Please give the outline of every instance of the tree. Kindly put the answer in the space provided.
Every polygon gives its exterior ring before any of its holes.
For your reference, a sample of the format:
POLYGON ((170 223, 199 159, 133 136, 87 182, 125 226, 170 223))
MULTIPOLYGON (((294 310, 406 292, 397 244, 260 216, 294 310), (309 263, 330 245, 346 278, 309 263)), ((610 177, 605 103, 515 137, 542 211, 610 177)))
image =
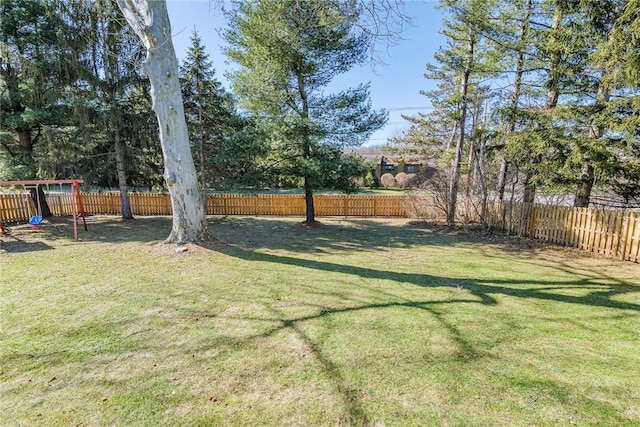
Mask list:
MULTIPOLYGON (((514 3, 510 2, 508 6, 514 7, 508 11, 506 16, 509 21, 515 21, 515 24, 505 26, 508 32, 518 34, 514 39, 501 37, 502 42, 500 47, 503 52, 504 63, 511 64, 515 66, 512 86, 508 104, 502 108, 503 126, 503 148, 508 144, 510 135, 515 132, 518 121, 517 112, 520 106, 523 89, 523 81, 528 62, 526 53, 529 51, 531 27, 531 16, 533 8, 533 0, 520 0, 514 3)), ((503 201, 509 169, 509 159, 506 148, 501 152, 500 169, 498 174, 497 191, 498 200, 503 201)))
POLYGON ((242 106, 252 111, 270 140, 272 152, 271 167, 288 180, 300 179, 305 192, 307 224, 315 223, 313 192, 317 187, 348 188, 350 175, 354 172, 351 160, 342 156, 342 148, 360 144, 387 121, 385 111, 372 111, 367 86, 363 85, 331 95, 324 95, 323 90, 335 76, 348 70, 354 65, 365 60, 369 39, 365 34, 357 32, 355 27, 358 11, 352 2, 329 2, 314 0, 301 2, 293 0, 260 0, 238 4, 229 14, 230 27, 224 35, 228 44, 227 55, 241 66, 233 75, 233 86, 242 106))
POLYGON ((591 58, 597 68, 608 71, 602 75, 601 83, 605 92, 615 94, 597 114, 599 121, 609 132, 609 143, 614 145, 615 157, 615 165, 611 183, 613 190, 624 198, 625 202, 640 201, 640 40, 637 35, 640 34, 640 0, 616 1, 616 18, 607 35, 591 58))
POLYGON ((165 166, 164 177, 171 196, 173 215, 173 227, 167 241, 180 243, 200 240, 208 236, 206 216, 198 186, 197 178, 190 147, 178 74, 178 63, 171 38, 171 29, 165 1, 129 0, 116 0, 126 19, 140 39, 147 51, 147 55, 143 63, 143 69, 149 77, 151 88, 152 105, 157 116, 165 166))
POLYGON ((465 153, 469 153, 468 161, 469 169, 473 166, 475 147, 466 147, 468 136, 474 133, 473 121, 469 122, 467 118, 471 99, 479 99, 479 92, 486 91, 475 81, 481 77, 486 78, 487 74, 483 64, 486 60, 486 49, 477 52, 482 45, 482 32, 486 25, 486 20, 492 10, 490 1, 484 0, 458 1, 449 0, 441 2, 441 7, 448 11, 449 17, 445 20, 443 32, 447 38, 447 47, 435 53, 436 64, 428 64, 426 77, 437 80, 438 86, 436 90, 421 92, 431 99, 434 110, 429 113, 407 118, 413 125, 407 134, 393 142, 417 144, 429 147, 431 152, 441 156, 449 159, 450 165, 447 218, 449 226, 455 223, 457 200, 465 153))
MULTIPOLYGON (((503 200, 508 177, 512 177, 511 186, 512 200, 518 182, 522 183, 522 200, 533 203, 536 190, 540 188, 565 193, 575 193, 575 206, 588 206, 593 187, 614 191, 628 202, 640 195, 640 179, 638 129, 639 57, 637 36, 640 2, 623 0, 513 0, 444 0, 440 3, 453 12, 451 22, 457 25, 457 32, 448 23, 445 32, 450 40, 447 48, 436 54, 437 66, 428 66, 428 77, 438 82, 438 90, 425 92, 434 107, 432 111, 410 118, 411 128, 396 141, 428 148, 427 152, 445 158, 453 137, 460 141, 465 132, 463 152, 469 155, 469 172, 478 176, 497 177, 497 198, 503 200), (473 67, 466 97, 468 110, 474 119, 462 129, 452 124, 456 121, 460 124, 459 106, 464 66, 464 45, 469 39, 463 24, 470 24, 477 34, 473 67), (478 120, 481 86, 488 86, 483 115, 498 121, 478 120), (473 131, 481 121, 483 125, 480 134, 473 131), (480 154, 486 157, 480 165, 475 160, 480 154), (484 12, 473 14, 474 7, 484 12)), ((474 183, 473 175, 466 182, 474 183)))
POLYGON ((74 31, 60 19, 55 3, 24 0, 1 0, 0 5, 0 73, 2 79, 0 104, 2 113, 0 124, 2 145, 12 166, 14 178, 35 178, 37 169, 33 157, 34 149, 45 126, 68 123, 69 107, 64 101, 64 89, 75 80, 76 74, 74 69, 77 59, 70 56, 65 48, 67 40, 65 35, 74 31))
MULTIPOLYGON (((86 40, 79 34, 79 30, 67 4, 50 0, 40 1, 18 0, 0 0, 0 98, 0 143, 8 179, 34 179, 42 175, 37 158, 47 154, 37 152, 38 145, 43 140, 42 136, 51 131, 52 127, 68 126, 72 124, 73 106, 69 101, 69 88, 77 81, 79 66, 78 54, 86 45, 86 40)), ((51 215, 42 189, 38 186, 39 197, 33 197, 35 203, 40 203, 39 209, 45 217, 51 215)))
POLYGON ((260 159, 266 155, 264 140, 251 118, 238 113, 234 97, 224 89, 222 85, 215 77, 215 71, 200 37, 194 29, 190 47, 180 69, 180 78, 182 87, 186 118, 193 150, 198 152, 195 162, 199 171, 203 197, 205 197, 207 187, 226 188, 236 185, 249 186, 267 183, 266 174, 260 170, 260 159))
POLYGON ((140 83, 141 78, 135 67, 139 43, 130 28, 124 20, 113 0, 96 0, 86 5, 89 9, 89 26, 93 41, 86 54, 87 69, 84 77, 90 89, 88 106, 94 109, 96 118, 102 126, 93 126, 97 130, 103 132, 115 154, 115 167, 122 207, 122 218, 133 219, 128 193, 128 182, 126 157, 128 157, 126 140, 128 135, 126 128, 126 98, 133 88, 140 83))
POLYGON ((205 159, 215 157, 216 147, 220 145, 222 138, 222 124, 229 114, 223 108, 225 94, 221 84, 214 77, 215 71, 212 66, 201 39, 194 29, 191 38, 191 45, 188 50, 187 55, 180 69, 180 76, 187 123, 191 142, 197 142, 198 160, 202 197, 206 207, 206 189, 207 185, 205 159), (205 153, 205 143, 208 148, 205 153))
POLYGON ((470 16, 470 10, 457 10, 453 9, 457 16, 453 16, 457 20, 448 22, 449 31, 447 34, 451 42, 451 48, 447 53, 453 57, 453 62, 457 64, 456 70, 459 78, 459 95, 457 128, 459 129, 455 149, 455 153, 451 168, 449 187, 449 204, 447 212, 447 224, 453 226, 455 222, 457 197, 460 175, 460 170, 464 148, 468 97, 471 75, 475 59, 474 54, 478 40, 478 33, 470 16))

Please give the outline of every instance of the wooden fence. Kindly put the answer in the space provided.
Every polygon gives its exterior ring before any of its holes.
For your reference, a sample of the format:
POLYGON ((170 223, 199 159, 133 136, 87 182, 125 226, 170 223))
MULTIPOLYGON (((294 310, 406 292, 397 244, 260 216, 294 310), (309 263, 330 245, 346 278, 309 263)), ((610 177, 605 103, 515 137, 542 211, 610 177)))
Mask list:
MULTIPOLYGON (((637 263, 640 262, 640 211, 626 210, 612 210, 589 208, 580 208, 565 206, 523 203, 503 204, 498 201, 487 204, 486 223, 493 228, 524 236, 610 257, 637 263)), ((477 205, 470 203, 473 208, 467 215, 472 218, 479 219, 477 205)))
MULTIPOLYGON (((215 194, 207 196, 207 215, 263 215, 286 216, 304 216, 306 207, 304 195, 261 194, 257 195, 231 194, 215 194)), ((404 196, 374 195, 327 195, 319 194, 314 196, 315 211, 317 216, 329 216, 396 217, 407 217, 404 200, 404 196)), ((28 193, 20 194, 0 193, 0 205, 5 223, 25 221, 35 214, 35 207, 28 193)), ((171 215, 172 209, 169 194, 130 193, 129 197, 133 215, 171 215)), ((121 202, 119 193, 83 193, 82 197, 85 213, 92 214, 119 215, 121 211, 121 202)), ((70 193, 46 193, 47 201, 54 216, 72 215, 73 200, 70 193)))
MULTIPOLYGON (((490 227, 607 256, 640 263, 640 212, 515 203, 510 206, 492 202, 488 207, 485 219, 490 227)), ((445 217, 444 211, 426 198, 418 202, 410 196, 370 195, 314 195, 316 216, 375 217, 415 217, 437 221, 443 221, 445 217)), ((256 215, 305 216, 305 200, 303 195, 262 194, 258 195, 224 194, 213 194, 207 198, 207 215, 256 215)), ((8 223, 24 222, 37 213, 28 193, 0 193, 0 219, 8 223)), ((172 209, 169 194, 153 194, 131 193, 130 198, 133 215, 171 215, 172 209)), ((120 194, 84 193, 82 196, 85 212, 91 214, 119 215, 121 211, 120 194)), ((54 216, 72 215, 73 200, 70 193, 47 193, 47 201, 54 216)), ((458 217, 471 221, 479 221, 478 203, 464 199, 459 202, 458 217)))

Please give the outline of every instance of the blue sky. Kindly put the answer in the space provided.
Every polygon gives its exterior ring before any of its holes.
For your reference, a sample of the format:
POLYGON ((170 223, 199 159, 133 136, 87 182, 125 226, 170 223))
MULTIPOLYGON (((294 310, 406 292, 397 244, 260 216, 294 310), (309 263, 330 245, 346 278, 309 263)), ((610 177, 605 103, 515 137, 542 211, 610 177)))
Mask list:
MULTIPOLYGON (((434 83, 424 79, 425 63, 433 61, 433 55, 445 42, 441 33, 441 13, 435 9, 437 1, 422 1, 417 0, 405 2, 405 13, 413 18, 413 26, 407 28, 400 43, 387 49, 383 45, 380 54, 386 65, 376 65, 374 69, 369 64, 353 69, 347 73, 336 78, 328 90, 335 91, 369 82, 372 103, 374 108, 386 108, 389 112, 389 121, 386 127, 374 134, 367 145, 385 143, 386 139, 407 126, 406 122, 401 118, 400 114, 414 114, 420 111, 427 111, 430 104, 427 98, 420 94, 420 90, 433 89, 434 83)), ((199 32, 216 70, 216 75, 228 90, 229 84, 223 73, 231 66, 222 52, 222 41, 217 32, 226 25, 222 13, 207 0, 167 0, 168 10, 172 26, 173 40, 178 58, 183 58, 190 43, 189 39, 194 28, 199 32)))

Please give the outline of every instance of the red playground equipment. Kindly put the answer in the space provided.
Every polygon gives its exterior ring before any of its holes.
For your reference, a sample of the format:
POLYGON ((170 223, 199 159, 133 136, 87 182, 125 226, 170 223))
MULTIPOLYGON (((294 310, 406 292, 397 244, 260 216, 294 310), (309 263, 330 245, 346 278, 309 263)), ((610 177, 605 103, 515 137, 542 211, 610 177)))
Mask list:
MULTIPOLYGON (((38 187, 42 185, 58 184, 59 185, 70 184, 73 203, 71 203, 72 209, 73 221, 74 239, 78 241, 78 235, 77 222, 78 218, 82 218, 85 231, 87 231, 86 217, 79 185, 85 182, 80 179, 73 179, 71 180, 41 180, 19 181, 0 181, 0 186, 21 186, 25 188, 35 188, 38 200, 36 208, 36 215, 32 216, 29 222, 34 229, 38 229, 43 220, 41 212, 40 202, 39 198, 38 187)), ((10 234, 12 231, 5 226, 0 215, 0 227, 3 234, 10 234)))

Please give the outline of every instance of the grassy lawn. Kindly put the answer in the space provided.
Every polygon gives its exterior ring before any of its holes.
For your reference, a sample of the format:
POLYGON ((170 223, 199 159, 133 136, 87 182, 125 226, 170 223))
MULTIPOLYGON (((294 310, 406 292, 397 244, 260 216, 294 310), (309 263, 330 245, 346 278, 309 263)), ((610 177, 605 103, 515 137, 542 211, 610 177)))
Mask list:
POLYGON ((217 218, 210 221, 216 240, 178 254, 173 246, 158 244, 170 233, 170 217, 140 218, 130 223, 107 217, 89 217, 89 232, 80 231, 80 242, 73 241, 69 220, 57 219, 36 233, 27 226, 14 227, 15 237, 1 237, 0 253, 1 283, 0 426, 134 426, 261 425, 284 426, 475 426, 640 425, 640 266, 522 240, 480 236, 460 230, 453 232, 400 220, 322 218, 323 227, 304 229, 297 219, 263 218, 217 218))

